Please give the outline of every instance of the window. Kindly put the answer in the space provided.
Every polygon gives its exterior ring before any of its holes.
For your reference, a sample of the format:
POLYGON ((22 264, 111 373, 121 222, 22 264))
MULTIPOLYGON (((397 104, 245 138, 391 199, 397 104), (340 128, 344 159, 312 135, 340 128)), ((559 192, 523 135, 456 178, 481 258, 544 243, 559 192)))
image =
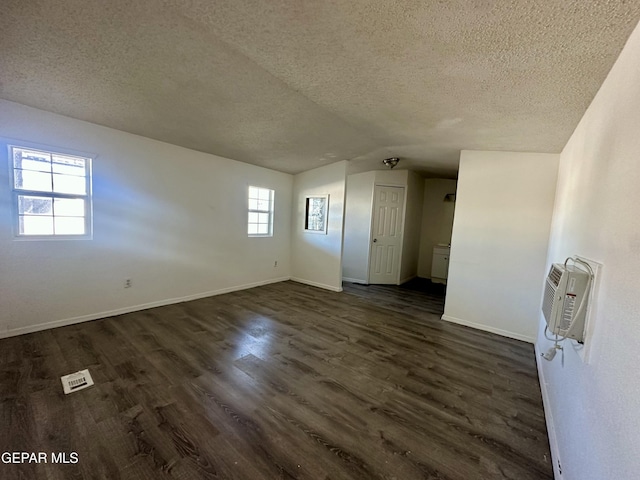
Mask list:
POLYGON ((324 195, 310 195, 306 196, 305 207, 305 221, 304 228, 305 232, 327 234, 327 215, 329 196, 328 194, 324 195))
POLYGON ((91 234, 91 158, 82 157, 17 146, 9 146, 12 175, 13 201, 15 216, 15 232, 18 237, 61 237, 88 238, 91 234))
POLYGON ((269 236, 273 235, 274 194, 274 190, 251 186, 250 185, 248 197, 248 234, 250 237, 269 236))

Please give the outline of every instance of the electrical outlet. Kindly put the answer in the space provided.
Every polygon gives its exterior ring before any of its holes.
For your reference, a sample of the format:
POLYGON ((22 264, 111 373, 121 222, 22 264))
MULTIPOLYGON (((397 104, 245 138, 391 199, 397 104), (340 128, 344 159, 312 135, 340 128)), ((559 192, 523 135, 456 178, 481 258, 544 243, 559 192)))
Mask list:
POLYGON ((132 280, 130 279, 125 279, 124 284, 124 288, 131 288, 132 286, 132 280))

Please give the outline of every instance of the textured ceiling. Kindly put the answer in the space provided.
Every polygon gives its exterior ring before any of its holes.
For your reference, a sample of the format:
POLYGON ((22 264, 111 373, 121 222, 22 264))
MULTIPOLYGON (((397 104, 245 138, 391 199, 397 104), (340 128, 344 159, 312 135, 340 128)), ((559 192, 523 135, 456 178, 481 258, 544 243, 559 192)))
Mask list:
POLYGON ((269 0, 1 0, 0 5, 0 97, 31 106, 186 147, 292 173, 347 159, 355 172, 380 167, 383 157, 401 156, 401 168, 413 168, 429 176, 456 176, 460 149, 560 152, 640 18, 640 1, 609 0, 471 1, 269 0))

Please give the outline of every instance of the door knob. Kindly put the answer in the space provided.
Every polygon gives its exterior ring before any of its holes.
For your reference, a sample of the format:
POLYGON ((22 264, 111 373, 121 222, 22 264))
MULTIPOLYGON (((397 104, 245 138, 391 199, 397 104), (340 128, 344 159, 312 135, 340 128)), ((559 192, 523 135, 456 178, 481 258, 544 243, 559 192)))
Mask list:
POLYGON ((375 244, 377 241, 377 239, 374 238, 373 241, 375 244))

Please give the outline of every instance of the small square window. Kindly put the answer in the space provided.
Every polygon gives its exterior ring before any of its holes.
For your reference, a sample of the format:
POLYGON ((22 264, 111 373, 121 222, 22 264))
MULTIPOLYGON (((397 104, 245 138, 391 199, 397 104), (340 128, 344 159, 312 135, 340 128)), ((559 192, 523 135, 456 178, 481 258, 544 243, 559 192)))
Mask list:
POLYGON ((307 195, 305 201, 305 215, 304 228, 305 232, 314 233, 327 234, 328 221, 328 210, 329 194, 324 195, 307 195))
POLYGON ((273 236, 274 197, 274 190, 251 186, 250 185, 248 193, 248 235, 251 237, 268 237, 273 236))
POLYGON ((9 145, 12 176, 13 203, 15 216, 15 233, 17 237, 46 237, 91 238, 91 158, 75 156, 19 146, 9 145))

